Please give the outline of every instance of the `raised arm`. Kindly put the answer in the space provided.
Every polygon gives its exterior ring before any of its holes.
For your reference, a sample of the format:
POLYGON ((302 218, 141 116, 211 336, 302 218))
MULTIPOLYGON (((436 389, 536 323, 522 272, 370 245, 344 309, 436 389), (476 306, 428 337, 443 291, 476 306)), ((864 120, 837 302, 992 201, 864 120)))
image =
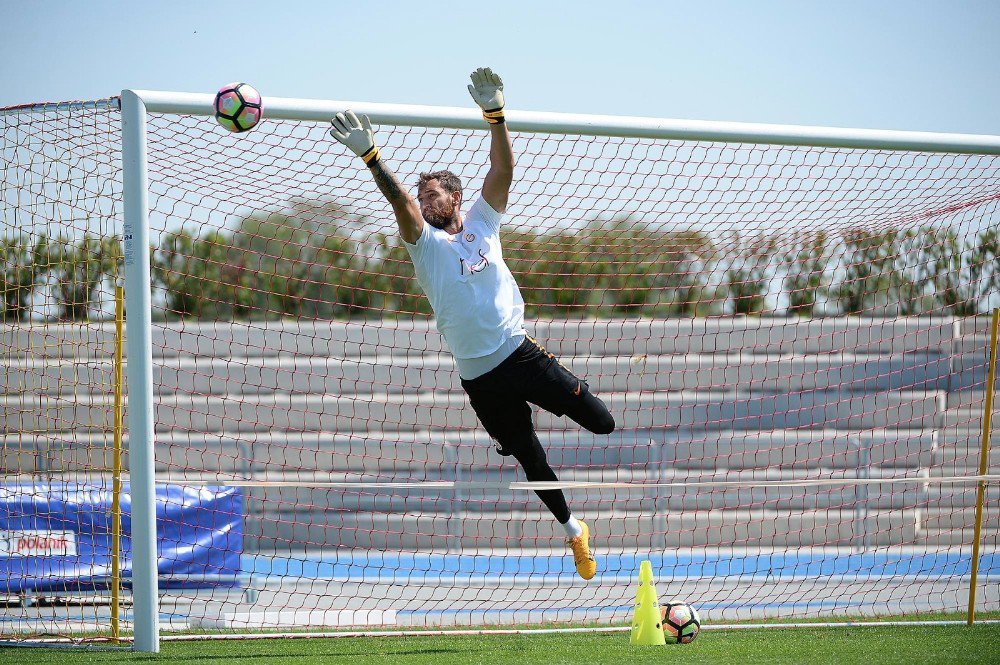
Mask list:
POLYGON ((490 125, 491 138, 490 157, 490 167, 483 185, 482 196, 493 209, 501 213, 506 210, 513 177, 514 159, 510 137, 504 117, 503 111, 504 103, 502 79, 489 68, 480 68, 471 74, 472 84, 467 87, 475 102, 482 108, 484 118, 490 125))
POLYGON ((331 136, 348 147, 365 162, 382 194, 392 206, 401 237, 410 244, 415 244, 422 231, 424 223, 418 204, 403 187, 381 159, 379 150, 374 141, 373 131, 368 117, 364 115, 359 119, 352 110, 345 113, 338 113, 331 121, 332 127, 330 131, 331 136))

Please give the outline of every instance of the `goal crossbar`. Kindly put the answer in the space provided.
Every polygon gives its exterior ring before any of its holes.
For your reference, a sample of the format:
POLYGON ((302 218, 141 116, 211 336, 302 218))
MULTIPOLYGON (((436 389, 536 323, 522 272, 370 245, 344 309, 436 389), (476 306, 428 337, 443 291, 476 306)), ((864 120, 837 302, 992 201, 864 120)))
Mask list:
MULTIPOLYGON (((987 135, 828 127, 719 121, 665 119, 646 117, 557 113, 513 110, 505 109, 506 122, 512 131, 674 140, 848 148, 1000 155, 1000 137, 987 135)), ((273 119, 326 122, 336 113, 349 109, 368 116, 372 123, 414 127, 465 129, 482 129, 482 113, 467 108, 344 101, 331 101, 267 97, 264 111, 265 117, 273 119)), ((213 96, 208 94, 131 90, 144 102, 147 112, 207 116, 213 113, 213 96)))

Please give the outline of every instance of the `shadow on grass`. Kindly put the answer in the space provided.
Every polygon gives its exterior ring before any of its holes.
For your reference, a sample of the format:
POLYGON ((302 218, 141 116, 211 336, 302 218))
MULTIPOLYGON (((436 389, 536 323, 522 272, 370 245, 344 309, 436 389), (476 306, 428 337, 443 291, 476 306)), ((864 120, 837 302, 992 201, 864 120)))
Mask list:
MULTIPOLYGON (((280 653, 228 655, 224 653, 211 653, 177 655, 171 654, 165 657, 171 662, 196 662, 210 660, 226 660, 273 661, 278 658, 283 661, 287 660, 304 659, 314 660, 318 658, 337 660, 337 659, 406 656, 422 656, 471 654, 480 651, 463 648, 448 648, 431 647, 419 649, 395 649, 359 651, 289 651, 280 653)), ((139 654, 130 654, 126 662, 151 662, 165 659, 163 655, 139 654)), ((114 662, 123 662, 120 654, 114 658, 114 662)), ((100 662, 104 659, 96 659, 90 662, 100 662)))

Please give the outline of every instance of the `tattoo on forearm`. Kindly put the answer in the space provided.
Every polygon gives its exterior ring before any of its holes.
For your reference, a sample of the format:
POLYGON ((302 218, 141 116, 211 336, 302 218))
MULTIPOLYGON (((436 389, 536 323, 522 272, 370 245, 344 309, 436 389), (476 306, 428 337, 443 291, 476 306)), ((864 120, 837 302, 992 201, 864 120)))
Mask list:
POLYGON ((406 195, 400 183, 393 173, 380 160, 371 166, 371 171, 375 181, 379 189, 390 203, 397 203, 405 201, 406 195))

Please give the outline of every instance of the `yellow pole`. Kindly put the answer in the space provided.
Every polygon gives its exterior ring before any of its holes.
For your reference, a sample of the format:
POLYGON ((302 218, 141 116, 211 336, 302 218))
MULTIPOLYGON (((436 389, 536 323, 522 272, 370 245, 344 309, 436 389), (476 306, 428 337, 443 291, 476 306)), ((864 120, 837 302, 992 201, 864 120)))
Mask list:
MULTIPOLYGON (((993 396, 995 388, 997 358, 998 336, 1000 329, 1000 308, 995 308, 992 313, 988 368, 984 404, 982 441, 980 455, 979 476, 986 475, 988 466, 993 405, 993 396)), ((967 624, 971 626, 974 622, 976 591, 986 483, 983 479, 978 482, 970 585, 967 624)))
POLYGON ((122 286, 116 286, 115 295, 115 337, 114 360, 114 438, 113 461, 113 490, 111 516, 111 628, 113 640, 120 640, 120 623, 119 625, 121 576, 120 555, 121 525, 122 461, 123 406, 123 334, 124 312, 124 294, 122 286))

